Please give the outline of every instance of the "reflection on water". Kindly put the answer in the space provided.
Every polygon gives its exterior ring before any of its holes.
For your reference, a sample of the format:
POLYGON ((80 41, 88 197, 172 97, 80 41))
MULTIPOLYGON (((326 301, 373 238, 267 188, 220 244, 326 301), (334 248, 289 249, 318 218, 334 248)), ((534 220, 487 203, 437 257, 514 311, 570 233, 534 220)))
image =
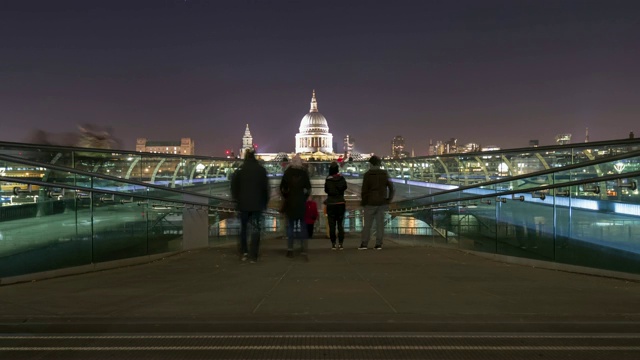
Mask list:
MULTIPOLYGON (((222 220, 217 223, 210 224, 210 236, 230 236, 239 235, 240 225, 240 219, 236 217, 222 220)), ((283 216, 264 215, 263 218, 263 228, 262 232, 267 233, 274 233, 280 231, 284 233, 285 219, 283 216)))
POLYGON ((416 219, 412 217, 397 217, 391 221, 390 226, 394 234, 405 235, 432 235, 432 228, 425 222, 421 220, 416 219))
MULTIPOLYGON (((385 218, 385 234, 410 235, 432 235, 432 229, 426 222, 412 217, 396 217, 392 219, 388 213, 385 218)), ((229 218, 210 225, 210 236, 231 236, 239 234, 240 222, 238 218, 229 218)), ((363 218, 361 210, 352 210, 346 212, 344 227, 346 233, 358 233, 362 231, 363 225, 363 218)), ((263 222, 263 233, 285 233, 286 220, 284 216, 279 216, 265 215, 263 222)), ((321 216, 316 225, 317 229, 325 229, 327 220, 326 216, 321 216)))

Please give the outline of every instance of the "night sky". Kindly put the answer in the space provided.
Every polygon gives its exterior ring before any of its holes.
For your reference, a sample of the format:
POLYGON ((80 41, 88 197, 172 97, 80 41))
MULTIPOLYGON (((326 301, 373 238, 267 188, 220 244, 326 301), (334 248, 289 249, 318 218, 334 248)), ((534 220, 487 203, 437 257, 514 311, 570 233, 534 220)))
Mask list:
POLYGON ((125 149, 134 150, 137 136, 157 140, 179 140, 180 136, 194 138, 198 155, 223 156, 225 149, 239 149, 247 122, 260 152, 294 151, 294 139, 303 116, 308 112, 312 89, 316 90, 319 110, 326 118, 340 152, 345 134, 356 139, 356 151, 389 155, 393 136, 402 135, 416 155, 426 155, 429 140, 457 138, 460 145, 472 142, 509 148, 527 146, 530 139, 538 139, 541 145, 553 144, 556 133, 573 133, 573 142, 583 142, 587 126, 592 141, 626 138, 631 130, 640 136, 640 1, 534 0, 359 1, 127 0, 0 0, 0 141, 24 141, 36 128, 55 133, 74 132, 78 124, 87 123, 111 127, 125 149))

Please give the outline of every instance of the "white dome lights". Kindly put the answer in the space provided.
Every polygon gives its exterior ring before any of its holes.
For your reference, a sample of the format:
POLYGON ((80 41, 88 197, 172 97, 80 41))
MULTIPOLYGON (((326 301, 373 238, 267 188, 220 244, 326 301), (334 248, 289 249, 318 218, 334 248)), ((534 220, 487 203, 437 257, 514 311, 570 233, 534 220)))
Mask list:
POLYGON ((318 112, 318 109, 315 90, 313 90, 311 103, 310 112, 303 117, 301 121, 298 134, 296 134, 296 153, 313 153, 317 152, 328 153, 333 153, 333 147, 332 142, 333 138, 331 133, 329 133, 329 129, 326 118, 322 114, 318 112))

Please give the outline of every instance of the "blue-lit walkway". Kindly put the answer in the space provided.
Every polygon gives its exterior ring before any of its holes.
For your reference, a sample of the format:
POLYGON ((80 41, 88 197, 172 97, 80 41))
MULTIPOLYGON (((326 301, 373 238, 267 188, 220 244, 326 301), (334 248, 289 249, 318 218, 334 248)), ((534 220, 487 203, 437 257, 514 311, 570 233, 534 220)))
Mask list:
POLYGON ((144 352, 146 358, 282 358, 346 358, 399 358, 436 358, 427 343, 438 333, 438 345, 445 351, 447 342, 453 342, 444 359, 462 355, 466 358, 506 358, 520 354, 519 358, 560 358, 571 352, 628 359, 637 358, 640 352, 640 284, 636 282, 557 271, 495 261, 453 249, 421 245, 418 238, 401 237, 387 240, 383 251, 356 251, 357 237, 348 237, 345 251, 331 251, 325 238, 312 239, 310 262, 284 256, 282 238, 265 241, 260 261, 254 264, 238 261, 233 241, 219 247, 188 252, 147 264, 92 273, 0 287, 0 357, 10 359, 40 357, 49 358, 138 358, 144 352), (413 345, 388 343, 401 334, 402 341, 415 341, 413 345), (294 346, 304 333, 307 337, 300 346, 294 346), (242 341, 240 345, 228 347, 235 340, 242 341), (255 350, 259 339, 263 351, 255 350), (206 350, 207 357, 194 356, 206 350), (490 345, 493 350, 476 348, 490 345))

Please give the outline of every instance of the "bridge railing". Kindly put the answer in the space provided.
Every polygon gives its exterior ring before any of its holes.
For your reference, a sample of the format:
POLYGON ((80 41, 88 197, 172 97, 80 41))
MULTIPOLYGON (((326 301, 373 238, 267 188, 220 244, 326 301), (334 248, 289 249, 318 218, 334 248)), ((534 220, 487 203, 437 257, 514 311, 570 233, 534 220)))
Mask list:
POLYGON ((624 185, 625 179, 621 180, 623 184, 601 182, 599 179, 607 175, 615 174, 622 175, 640 171, 640 151, 627 152, 594 160, 507 178, 485 182, 480 184, 444 189, 434 194, 413 197, 392 203, 392 209, 398 209, 426 205, 449 200, 462 200, 480 195, 489 195, 507 191, 513 191, 525 193, 537 191, 536 196, 541 197, 549 193, 543 189, 560 188, 562 184, 583 180, 585 184, 590 183, 598 187, 598 192, 590 191, 590 187, 570 187, 557 191, 570 192, 575 197, 596 197, 609 200, 615 200, 621 197, 625 197, 627 201, 640 202, 640 197, 637 191, 629 186, 624 185), (540 187, 544 190, 533 190, 540 187))
POLYGON ((238 159, 233 159, 199 156, 187 156, 175 154, 159 154, 117 150, 93 149, 4 142, 0 142, 0 155, 8 155, 30 161, 55 165, 96 174, 108 175, 114 177, 159 185, 172 188, 189 189, 198 186, 209 185, 221 181, 227 181, 230 175, 242 162, 238 159))
MULTIPOLYGON (((633 151, 640 150, 640 139, 624 139, 607 141, 468 153, 461 153, 398 159, 383 159, 382 167, 388 171, 392 177, 398 180, 425 182, 444 185, 465 186, 585 162, 633 151)), ((177 188, 187 189, 194 186, 201 186, 228 180, 232 173, 242 164, 242 159, 172 154, 158 154, 119 150, 93 149, 4 142, 0 142, 0 153, 38 162, 55 164, 74 169, 177 188)), ((369 167, 367 161, 346 161, 341 164, 341 172, 348 176, 361 177, 369 167)), ((315 177, 322 177, 327 175, 329 162, 308 162, 307 166, 311 175, 315 177)), ((263 162, 270 175, 277 177, 283 173, 288 163, 279 161, 263 162)))
POLYGON ((2 194, 6 196, 11 194, 15 195, 27 193, 26 188, 17 190, 9 183, 31 180, 42 184, 36 193, 33 187, 29 192, 41 196, 51 193, 56 193, 66 185, 82 189, 109 191, 128 195, 133 197, 144 196, 152 197, 160 201, 164 199, 170 201, 189 196, 206 199, 207 205, 231 208, 235 206, 228 196, 224 197, 208 195, 207 190, 201 193, 168 187, 156 184, 148 183, 70 168, 55 164, 43 163, 24 159, 17 157, 0 154, 0 168, 5 169, 0 175, 6 179, 2 187, 2 194))
MULTIPOLYGON (((418 221, 430 225, 432 237, 439 233, 449 245, 500 254, 563 262, 624 271, 637 267, 639 230, 638 225, 638 165, 640 161, 639 152, 627 149, 626 153, 603 155, 597 159, 501 180, 497 180, 396 203, 390 208, 390 214, 397 219, 405 218, 414 221, 413 225, 401 224, 394 220, 388 222, 388 229, 418 228, 418 221)), ((29 254, 41 253, 71 239, 65 235, 72 228, 75 241, 89 241, 91 246, 63 247, 71 252, 91 249, 89 259, 97 262, 126 258, 140 250, 140 241, 128 242, 125 235, 120 241, 131 246, 123 248, 115 245, 116 251, 102 251, 101 245, 92 243, 96 235, 86 229, 99 229, 110 222, 108 215, 129 213, 135 219, 137 209, 145 209, 136 215, 155 218, 151 223, 146 219, 144 229, 161 229, 165 236, 179 235, 180 229, 168 229, 189 204, 206 207, 212 223, 220 224, 220 220, 232 212, 234 207, 227 200, 109 175, 74 169, 47 162, 43 163, 3 154, 2 201, 21 204, 3 212, 0 220, 0 250, 9 252, 0 254, 23 260, 14 269, 20 269, 29 254), (47 220, 61 217, 60 227, 51 227, 47 220), (14 170, 25 177, 3 176, 14 170), (48 239, 41 248, 35 245, 42 239, 48 239), (105 215, 103 224, 97 214, 105 215)), ((131 230, 126 216, 111 224, 115 234, 121 234, 123 228, 131 230)), ((359 231, 362 219, 358 209, 352 209, 353 231, 359 231)), ((274 230, 282 227, 274 214, 274 230)), ((53 262, 65 263, 65 253, 58 262, 54 256, 53 262)), ((154 245, 145 242, 146 249, 154 249, 154 245)), ((114 237, 111 245, 119 243, 114 237)), ((137 239, 135 230, 130 234, 137 239)))
POLYGON ((637 187, 640 180, 640 152, 626 154, 535 174, 473 187, 465 187, 436 194, 393 203, 390 209, 391 216, 406 217, 422 220, 444 237, 447 244, 466 249, 527 258, 640 274, 640 198, 637 187))
POLYGON ((468 153, 460 153, 398 159, 383 159, 383 166, 394 179, 424 182, 442 185, 457 186, 467 186, 545 170, 549 170, 604 158, 634 151, 640 150, 640 139, 623 139, 617 140, 572 144, 524 148, 468 153))
POLYGON ((100 268, 101 264, 143 257, 151 260, 154 255, 183 251, 184 225, 182 215, 185 210, 209 213, 208 204, 181 199, 157 198, 75 186, 66 184, 52 189, 47 184, 31 180, 21 183, 19 179, 0 177, 0 182, 20 188, 17 195, 2 195, 3 203, 0 209, 0 282, 13 278, 46 271, 63 271, 69 268, 90 270, 100 268))

